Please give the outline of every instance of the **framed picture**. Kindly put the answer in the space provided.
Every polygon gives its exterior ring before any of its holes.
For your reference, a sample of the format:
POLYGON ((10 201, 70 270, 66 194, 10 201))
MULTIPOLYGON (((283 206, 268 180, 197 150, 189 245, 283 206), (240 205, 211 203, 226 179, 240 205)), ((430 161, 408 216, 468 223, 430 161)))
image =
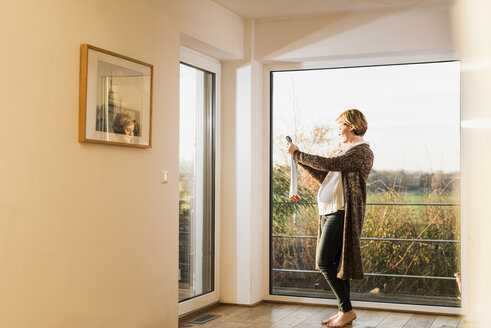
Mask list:
POLYGON ((138 60, 85 44, 82 44, 81 50, 80 98, 79 117, 79 141, 147 148, 151 147, 152 92, 153 74, 153 66, 138 60))

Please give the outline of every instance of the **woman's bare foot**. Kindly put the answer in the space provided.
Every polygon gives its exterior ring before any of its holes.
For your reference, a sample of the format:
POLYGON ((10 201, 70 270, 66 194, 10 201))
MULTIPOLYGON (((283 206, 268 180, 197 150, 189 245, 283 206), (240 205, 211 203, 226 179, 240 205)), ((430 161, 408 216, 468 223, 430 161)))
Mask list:
POLYGON ((357 317, 355 312, 352 310, 347 312, 338 314, 337 318, 333 321, 332 321, 326 326, 334 328, 339 328, 344 327, 351 324, 357 317))
POLYGON ((333 316, 328 319, 321 321, 321 324, 328 324, 333 321, 339 316, 343 313, 342 312, 338 312, 337 314, 333 316))

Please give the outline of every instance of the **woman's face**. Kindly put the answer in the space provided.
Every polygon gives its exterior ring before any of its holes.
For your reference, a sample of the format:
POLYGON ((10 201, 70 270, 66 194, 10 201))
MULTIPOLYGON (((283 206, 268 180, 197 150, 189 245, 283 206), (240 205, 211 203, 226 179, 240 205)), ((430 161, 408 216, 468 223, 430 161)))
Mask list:
POLYGON ((340 138, 341 138, 343 143, 351 142, 355 134, 354 133, 349 126, 342 124, 338 124, 338 134, 340 138))
POLYGON ((125 135, 133 136, 134 134, 134 127, 135 127, 134 123, 125 127, 124 128, 125 135))

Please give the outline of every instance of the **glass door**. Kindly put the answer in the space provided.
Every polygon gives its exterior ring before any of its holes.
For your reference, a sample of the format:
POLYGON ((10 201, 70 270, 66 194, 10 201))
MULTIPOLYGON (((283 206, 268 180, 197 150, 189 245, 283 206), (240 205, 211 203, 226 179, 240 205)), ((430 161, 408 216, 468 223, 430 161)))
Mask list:
POLYGON ((187 62, 182 62, 180 66, 180 136, 179 189, 179 299, 181 315, 205 305, 218 300, 215 283, 216 246, 215 193, 215 144, 216 74, 200 68, 187 62))

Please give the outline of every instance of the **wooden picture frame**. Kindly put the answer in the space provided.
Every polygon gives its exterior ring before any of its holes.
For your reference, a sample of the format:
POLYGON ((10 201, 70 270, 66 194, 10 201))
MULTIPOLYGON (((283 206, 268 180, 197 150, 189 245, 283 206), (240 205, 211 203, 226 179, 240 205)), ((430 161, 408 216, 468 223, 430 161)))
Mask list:
POLYGON ((153 72, 153 65, 109 51, 86 44, 82 44, 81 49, 79 125, 79 141, 145 148, 151 148, 152 104, 153 72))

